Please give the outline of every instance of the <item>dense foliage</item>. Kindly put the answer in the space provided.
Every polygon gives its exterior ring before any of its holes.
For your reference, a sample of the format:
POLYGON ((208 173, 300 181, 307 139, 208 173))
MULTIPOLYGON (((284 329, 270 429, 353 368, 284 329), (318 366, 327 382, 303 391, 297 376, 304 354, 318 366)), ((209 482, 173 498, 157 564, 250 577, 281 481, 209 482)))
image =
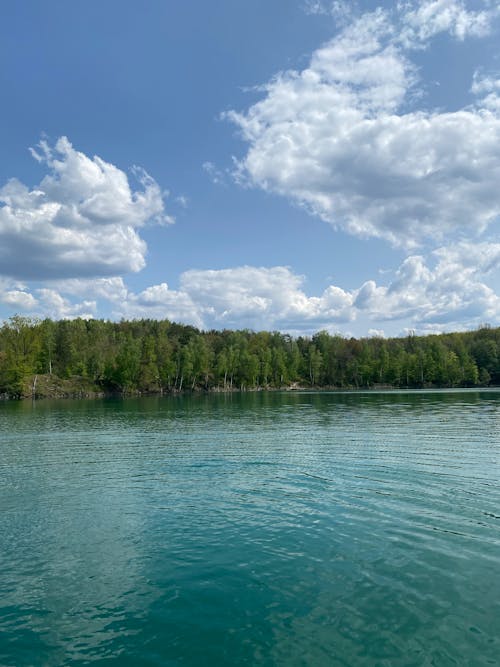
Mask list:
POLYGON ((65 380, 77 378, 96 391, 141 392, 166 392, 218 388, 222 390, 282 387, 294 385, 313 387, 362 388, 381 386, 412 387, 438 386, 444 387, 500 384, 500 330, 485 326, 472 332, 387 339, 378 338, 356 339, 320 332, 311 337, 293 337, 277 332, 228 331, 200 331, 195 328, 166 321, 144 320, 114 322, 99 320, 32 320, 15 315, 0 328, 0 393, 11 396, 21 396, 36 390, 36 377, 43 376, 65 380))

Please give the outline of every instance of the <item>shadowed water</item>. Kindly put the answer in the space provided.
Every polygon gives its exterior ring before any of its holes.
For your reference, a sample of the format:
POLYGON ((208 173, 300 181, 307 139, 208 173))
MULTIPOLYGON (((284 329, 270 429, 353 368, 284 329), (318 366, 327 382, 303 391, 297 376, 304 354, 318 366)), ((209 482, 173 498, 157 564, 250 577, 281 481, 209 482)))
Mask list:
POLYGON ((0 662, 1 666, 110 664, 123 665, 338 665, 355 666, 494 665, 500 662, 500 392, 454 391, 350 394, 276 393, 0 405, 0 662))

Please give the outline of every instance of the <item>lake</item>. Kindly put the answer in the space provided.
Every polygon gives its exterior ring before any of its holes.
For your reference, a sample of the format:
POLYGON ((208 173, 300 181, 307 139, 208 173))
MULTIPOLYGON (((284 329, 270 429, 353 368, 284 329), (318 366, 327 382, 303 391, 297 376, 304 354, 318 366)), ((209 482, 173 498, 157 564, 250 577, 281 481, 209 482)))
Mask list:
POLYGON ((0 665, 13 667, 65 665, 182 666, 215 665, 358 666, 497 665, 500 661, 500 391, 455 391, 444 392, 318 393, 286 392, 0 404, 0 665))

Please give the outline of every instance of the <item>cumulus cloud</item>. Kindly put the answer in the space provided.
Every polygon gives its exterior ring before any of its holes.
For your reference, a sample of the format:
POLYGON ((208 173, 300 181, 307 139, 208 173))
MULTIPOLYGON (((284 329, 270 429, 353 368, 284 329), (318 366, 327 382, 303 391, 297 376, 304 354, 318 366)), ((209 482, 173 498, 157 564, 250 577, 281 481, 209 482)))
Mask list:
POLYGON ((497 319, 500 315, 500 298, 483 280, 487 274, 500 267, 500 243, 484 243, 477 245, 464 242, 452 246, 439 248, 433 254, 435 261, 434 266, 429 266, 422 256, 408 256, 397 270, 394 278, 388 285, 379 286, 373 281, 367 281, 357 292, 354 305, 360 312, 365 312, 374 320, 400 320, 411 321, 417 328, 442 327, 462 328, 497 319))
POLYGON ((12 290, 8 290, 0 294, 0 301, 4 304, 16 309, 27 310, 31 310, 36 307, 38 302, 31 293, 23 290, 14 289, 12 290))
POLYGON ((474 13, 466 10, 461 2, 441 1, 401 4, 398 23, 392 14, 381 9, 361 16, 312 54, 308 67, 301 71, 292 70, 279 74, 264 87, 264 97, 244 112, 231 111, 225 114, 239 129, 248 146, 247 152, 238 162, 236 178, 240 181, 289 198, 339 229, 361 237, 381 237, 396 245, 412 248, 429 239, 440 242, 450 234, 457 232, 474 235, 483 231, 500 216, 500 115, 493 101, 453 112, 409 109, 417 92, 417 72, 409 57, 409 36, 402 40, 403 29, 412 30, 412 39, 427 40, 438 32, 447 30, 457 37, 482 34, 491 24, 497 8, 474 13))
POLYGON ((136 231, 148 222, 159 224, 171 221, 165 213, 161 190, 156 182, 143 170, 135 167, 134 172, 139 185, 139 190, 132 190, 126 174, 118 168, 96 156, 91 158, 73 148, 67 138, 61 137, 52 148, 43 140, 36 150, 32 148, 32 155, 50 171, 33 190, 14 178, 0 189, 0 274, 23 279, 44 279, 111 276, 142 269, 145 264, 146 245, 136 231))
POLYGON ((84 300, 83 302, 75 303, 69 299, 64 297, 55 290, 47 288, 42 288, 35 291, 37 293, 39 310, 41 315, 57 320, 62 319, 73 319, 79 317, 86 319, 92 319, 96 313, 96 305, 95 301, 84 300))
POLYGON ((350 310, 351 298, 347 293, 336 287, 333 292, 329 287, 320 297, 308 297, 303 290, 304 277, 295 275, 288 267, 261 268, 246 266, 216 271, 186 271, 181 278, 181 289, 189 294, 207 319, 217 326, 233 327, 237 325, 255 328, 266 328, 295 329, 307 322, 311 326, 322 326, 328 323, 346 321, 351 318, 350 310))
POLYGON ((126 301, 114 312, 116 316, 135 317, 150 316, 186 322, 205 329, 222 328, 280 329, 290 331, 312 330, 352 319, 352 296, 340 288, 330 286, 320 297, 308 297, 303 290, 304 278, 296 275, 287 267, 262 268, 245 266, 220 270, 189 270, 180 275, 180 290, 171 290, 166 283, 152 286, 137 294, 129 294, 126 301))
MULTIPOLYGON (((473 244, 462 242, 452 246, 437 248, 429 262, 419 255, 413 255, 405 259, 387 284, 380 285, 371 279, 356 289, 346 290, 332 284, 317 296, 307 295, 303 277, 293 273, 288 267, 241 267, 219 270, 192 270, 181 274, 179 290, 170 290, 166 283, 152 286, 137 294, 128 293, 125 300, 114 299, 116 317, 150 317, 163 318, 190 323, 203 329, 227 328, 275 329, 296 333, 309 333, 323 328, 333 331, 359 320, 368 318, 372 322, 403 322, 417 329, 437 330, 473 326, 485 321, 493 321, 500 316, 500 298, 484 281, 485 276, 500 268, 500 243, 473 244)), ((373 335, 378 335, 381 329, 371 329, 373 335)))
MULTIPOLYGON (((381 323, 390 321, 410 324, 414 329, 434 331, 476 325, 485 321, 493 321, 500 317, 500 298, 484 281, 485 277, 500 268, 500 243, 473 244, 463 242, 438 248, 427 261, 421 255, 413 255, 405 259, 387 284, 380 285, 371 279, 352 291, 331 284, 318 296, 309 296, 305 290, 303 277, 293 273, 288 267, 261 268, 247 266, 221 270, 205 270, 187 271, 181 275, 179 290, 170 290, 165 283, 151 287, 136 295, 130 293, 119 314, 162 317, 188 322, 202 328, 226 328, 276 329, 296 333, 309 333, 323 328, 335 331, 360 319, 381 323)), ((370 329, 372 335, 382 335, 381 329, 370 329)))
POLYGON ((170 289, 166 283, 156 284, 136 293, 129 290, 121 279, 114 278, 88 283, 82 280, 61 281, 51 288, 36 289, 32 295, 26 290, 7 285, 0 291, 0 301, 12 303, 34 315, 58 318, 93 317, 97 311, 97 300, 107 302, 114 318, 141 318, 168 319, 193 325, 202 329, 240 328, 279 330, 295 334, 311 333, 323 329, 335 332, 352 328, 356 321, 369 322, 368 335, 384 335, 381 324, 391 322, 400 329, 405 327, 423 331, 447 330, 474 326, 482 322, 497 320, 500 316, 500 298, 484 281, 487 276, 500 269, 500 243, 474 244, 463 242, 435 249, 429 261, 420 255, 412 255, 404 260, 387 283, 381 285, 370 279, 356 289, 347 290, 333 284, 317 295, 306 294, 304 277, 296 274, 288 267, 257 267, 247 266, 218 270, 191 270, 181 274, 178 289, 170 289))
POLYGON ((141 318, 165 319, 204 328, 205 324, 198 309, 191 299, 190 295, 182 291, 171 290, 165 282, 157 285, 150 286, 138 293, 128 292, 125 299, 113 298, 112 303, 112 314, 115 319, 126 318, 126 319, 141 318))
POLYGON ((419 255, 413 255, 405 259, 386 285, 370 280, 352 291, 331 284, 319 295, 311 296, 306 293, 303 278, 286 267, 263 268, 246 266, 220 270, 192 270, 181 274, 179 290, 172 290, 164 283, 150 287, 137 294, 128 293, 126 301, 114 301, 116 317, 155 317, 187 322, 204 329, 221 328, 275 329, 296 333, 312 332, 323 328, 335 331, 362 318, 374 322, 404 322, 416 329, 441 329, 470 326, 486 321, 493 321, 500 316, 500 298, 483 280, 486 276, 500 267, 500 244, 492 243, 472 244, 464 242, 437 249, 429 262, 419 255))
POLYGON ((308 297, 303 288, 304 278, 295 274, 287 267, 262 268, 246 266, 220 270, 192 270, 181 273, 179 289, 170 289, 166 282, 150 286, 139 292, 129 291, 121 278, 105 278, 91 281, 80 279, 53 281, 50 288, 35 290, 36 299, 27 295, 25 305, 19 305, 36 315, 56 317, 95 316, 97 309, 96 299, 109 307, 114 319, 127 318, 143 318, 168 319, 193 325, 203 329, 226 328, 277 329, 297 332, 314 330, 349 321, 355 316, 352 306, 353 295, 336 286, 330 286, 319 296, 308 297), (75 297, 86 297, 84 301, 72 303, 75 297), (34 299, 35 311, 28 302, 29 298, 34 299))
POLYGON ((122 302, 126 300, 128 295, 128 290, 122 277, 116 276, 115 277, 90 279, 71 279, 52 281, 47 281, 48 286, 58 292, 74 295, 89 297, 93 299, 100 299, 110 302, 122 302))
POLYGON ((43 287, 32 290, 24 286, 16 286, 5 280, 0 287, 0 303, 5 304, 13 312, 21 312, 34 318, 71 319, 78 317, 89 319, 95 317, 97 308, 96 302, 88 299, 81 301, 75 301, 74 294, 64 296, 57 289, 43 287))

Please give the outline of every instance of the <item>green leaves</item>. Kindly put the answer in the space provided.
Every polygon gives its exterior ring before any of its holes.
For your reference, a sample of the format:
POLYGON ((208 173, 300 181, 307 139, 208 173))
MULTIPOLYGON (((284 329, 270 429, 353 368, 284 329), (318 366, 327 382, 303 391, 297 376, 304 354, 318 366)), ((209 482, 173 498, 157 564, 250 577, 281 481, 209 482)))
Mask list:
MULTIPOLYGON (((473 332, 389 339, 371 338, 358 340, 345 338, 322 331, 312 337, 293 338, 280 332, 225 331, 202 332, 190 326, 152 320, 112 322, 97 320, 38 321, 16 315, 0 328, 0 392, 15 397, 31 395, 35 375, 50 378, 52 386, 78 380, 97 391, 146 392, 249 389, 293 386, 314 387, 361 388, 383 386, 406 387, 447 386, 474 386, 500 382, 500 329, 484 328, 473 332)), ((38 387, 46 386, 46 382, 38 382, 38 387)))

